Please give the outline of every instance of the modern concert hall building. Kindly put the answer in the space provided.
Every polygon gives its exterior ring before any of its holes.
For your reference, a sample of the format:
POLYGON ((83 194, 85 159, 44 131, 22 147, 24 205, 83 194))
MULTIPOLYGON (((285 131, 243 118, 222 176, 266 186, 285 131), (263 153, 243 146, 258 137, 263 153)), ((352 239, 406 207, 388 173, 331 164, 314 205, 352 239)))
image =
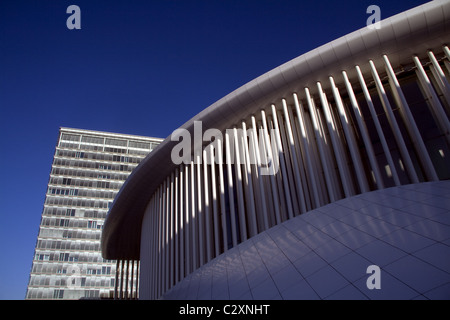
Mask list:
POLYGON ((131 174, 116 197, 105 222, 102 234, 102 251, 104 259, 119 260, 122 268, 117 268, 116 297, 123 297, 129 273, 127 266, 130 261, 140 261, 139 299, 450 299, 450 47, 450 1, 433 1, 381 21, 379 27, 367 26, 300 56, 249 82, 207 108, 176 130, 145 158, 131 174), (369 271, 378 266, 378 273, 369 271))

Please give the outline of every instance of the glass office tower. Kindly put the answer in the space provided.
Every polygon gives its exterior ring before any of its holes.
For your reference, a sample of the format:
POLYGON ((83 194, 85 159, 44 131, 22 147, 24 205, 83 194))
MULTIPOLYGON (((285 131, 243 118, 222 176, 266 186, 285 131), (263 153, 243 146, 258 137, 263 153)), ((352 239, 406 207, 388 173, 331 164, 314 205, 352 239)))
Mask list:
MULTIPOLYGON (((142 159, 160 143, 162 139, 77 129, 61 128, 56 147, 46 196, 26 295, 26 299, 63 299, 112 298, 116 279, 116 261, 102 259, 100 248, 100 242, 103 223, 115 196, 129 175, 142 159)), ((138 277, 138 267, 133 270, 133 277, 138 277)))

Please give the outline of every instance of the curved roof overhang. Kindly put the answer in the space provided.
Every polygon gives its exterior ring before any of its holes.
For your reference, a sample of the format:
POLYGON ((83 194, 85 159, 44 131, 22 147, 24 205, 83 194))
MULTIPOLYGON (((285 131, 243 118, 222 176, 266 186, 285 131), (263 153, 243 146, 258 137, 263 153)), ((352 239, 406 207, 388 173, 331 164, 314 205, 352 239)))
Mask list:
MULTIPOLYGON (((377 29, 363 28, 317 48, 290 61, 266 73, 242 86, 210 106, 181 126, 192 134, 194 130, 194 121, 202 121, 202 129, 215 128, 222 130, 229 128, 261 109, 279 101, 282 96, 289 101, 292 93, 308 86, 314 94, 317 81, 324 81, 323 88, 327 90, 328 76, 336 76, 335 82, 339 87, 341 70, 346 70, 350 79, 356 78, 354 65, 359 65, 363 73, 369 73, 368 61, 372 59, 377 67, 383 66, 382 55, 387 54, 393 65, 399 65, 405 61, 410 61, 413 55, 423 56, 429 50, 439 49, 450 40, 450 1, 433 1, 381 21, 381 27, 377 29)), ((171 150, 178 143, 169 136, 152 152, 145 158, 131 174, 120 190, 106 219, 102 236, 102 256, 107 259, 119 259, 138 260, 140 256, 141 224, 147 204, 156 189, 177 167, 171 160, 171 150)))

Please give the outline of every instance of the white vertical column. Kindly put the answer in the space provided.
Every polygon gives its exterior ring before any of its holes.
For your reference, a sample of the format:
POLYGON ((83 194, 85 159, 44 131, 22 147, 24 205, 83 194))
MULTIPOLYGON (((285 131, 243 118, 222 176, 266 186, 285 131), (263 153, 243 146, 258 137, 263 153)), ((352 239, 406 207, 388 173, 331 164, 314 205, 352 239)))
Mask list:
POLYGON ((160 224, 160 230, 161 246, 160 253, 161 257, 160 262, 160 289, 159 296, 165 291, 166 269, 167 271, 166 264, 166 245, 165 230, 166 224, 165 220, 166 216, 165 214, 166 196, 165 179, 161 185, 161 201, 160 224))
MULTIPOLYGON (((318 188, 316 179, 316 175, 314 172, 312 161, 312 157, 310 154, 308 145, 309 145, 307 132, 306 129, 305 116, 304 112, 303 107, 299 102, 298 97, 296 93, 293 94, 295 108, 299 124, 299 127, 301 132, 301 136, 303 143, 304 148, 302 148, 304 153, 305 153, 304 160, 306 163, 306 168, 307 168, 312 190, 314 206, 319 208, 320 204, 320 198, 318 192, 318 188)), ((330 200, 334 203, 334 191, 330 195, 330 200)), ((327 170, 325 166, 323 170, 327 170)))
POLYGON ((379 121, 378 116, 376 112, 370 95, 368 90, 363 76, 359 66, 356 66, 356 68, 359 80, 370 112, 380 140, 386 159, 388 163, 396 186, 400 186, 400 182, 396 168, 386 140, 379 121))
POLYGON ((243 191, 242 186, 242 174, 241 165, 240 144, 237 129, 235 128, 233 129, 235 152, 235 157, 236 185, 238 201, 238 212, 239 216, 240 236, 242 242, 248 239, 247 232, 247 226, 246 219, 245 214, 246 216, 245 208, 243 191))
POLYGON ((210 208, 209 189, 208 158, 207 150, 203 150, 203 177, 204 201, 205 205, 204 212, 205 231, 206 235, 205 239, 206 245, 206 263, 212 259, 212 242, 213 242, 211 234, 211 225, 210 208))
POLYGON ((161 183, 160 188, 160 197, 158 213, 158 240, 159 244, 158 253, 158 260, 159 260, 157 280, 158 282, 158 289, 157 293, 158 297, 162 292, 163 290, 164 278, 164 232, 163 234, 164 222, 163 224, 164 213, 163 209, 164 197, 163 186, 161 183))
MULTIPOLYGON (((319 156, 323 167, 326 186, 331 199, 335 193, 334 189, 338 187, 333 183, 330 162, 327 155, 324 144, 324 137, 322 137, 322 134, 314 103, 310 94, 309 88, 305 88, 306 99, 309 110, 314 132, 315 133, 317 148, 318 146, 319 156)), ((321 200, 321 206, 323 203, 321 200)))
POLYGON ((178 191, 179 185, 178 186, 179 180, 179 169, 176 167, 174 177, 174 190, 173 194, 174 202, 173 206, 174 226, 173 224, 174 230, 174 236, 172 240, 174 243, 175 248, 174 251, 174 265, 175 271, 174 280, 174 284, 179 281, 179 268, 180 262, 179 258, 180 254, 179 246, 180 240, 180 223, 179 200, 179 195, 178 191))
POLYGON ((328 129, 331 140, 332 145, 337 163, 339 169, 339 173, 341 177, 341 182, 344 188, 344 192, 346 197, 348 197, 354 194, 352 186, 352 182, 346 166, 345 161, 341 147, 341 143, 337 134, 337 129, 334 122, 329 103, 322 89, 320 82, 317 82, 318 91, 321 102, 327 122, 328 129))
POLYGON ((185 207, 184 213, 185 217, 185 259, 186 257, 185 266, 185 275, 189 274, 192 270, 191 265, 192 254, 191 245, 191 226, 189 204, 189 164, 185 164, 185 177, 184 181, 185 183, 184 187, 185 195, 184 201, 185 207))
POLYGON ((302 153, 304 148, 303 141, 301 137, 300 129, 298 125, 298 121, 295 121, 294 110, 295 106, 290 106, 287 110, 290 121, 289 121, 295 145, 292 151, 292 156, 296 158, 293 162, 296 162, 298 166, 298 170, 300 174, 300 180, 302 188, 302 193, 303 197, 300 201, 304 201, 305 210, 308 211, 311 206, 312 196, 311 195, 312 189, 308 182, 307 174, 304 162, 302 153))
POLYGON ((131 271, 130 276, 131 274, 130 292, 130 299, 134 299, 134 293, 133 288, 135 279, 134 274, 134 260, 131 260, 131 271))
POLYGON ((278 129, 279 135, 281 139, 281 144, 283 153, 281 158, 285 164, 286 172, 285 174, 287 178, 288 190, 291 199, 292 211, 294 216, 302 212, 300 208, 298 197, 296 184, 293 166, 291 159, 292 155, 288 140, 288 136, 287 132, 286 125, 282 108, 280 110, 276 110, 277 115, 278 129))
POLYGON ((362 193, 368 192, 369 188, 367 184, 367 179, 363 168, 359 150, 356 143, 354 134, 350 126, 348 118, 340 95, 338 88, 337 88, 333 77, 330 76, 329 79, 331 84, 331 88, 337 105, 341 122, 350 152, 360 189, 362 193))
POLYGON ((428 97, 427 97, 430 102, 432 109, 431 109, 440 128, 442 132, 445 136, 448 143, 450 144, 450 123, 443 107, 437 95, 434 90, 428 77, 420 61, 417 56, 414 56, 413 59, 415 63, 417 70, 416 72, 421 85, 428 97))
POLYGON ((401 132, 394 115, 389 101, 375 66, 371 59, 369 62, 374 80, 379 94, 381 99, 382 104, 387 115, 388 119, 399 149, 407 171, 412 182, 417 184, 419 181, 417 174, 415 170, 410 156, 406 147, 406 145, 401 134, 401 132))
POLYGON ((246 174, 245 176, 246 194, 245 200, 249 209, 248 216, 249 220, 249 224, 250 238, 258 233, 256 218, 255 199, 253 186, 251 166, 251 161, 249 151, 247 129, 245 121, 242 121, 242 143, 244 152, 242 156, 244 166, 246 174))
POLYGON ((275 162, 275 158, 278 162, 278 169, 277 174, 274 175, 276 184, 276 189, 278 193, 280 210, 281 220, 282 221, 289 219, 288 213, 287 202, 285 196, 285 188, 283 184, 283 179, 281 165, 281 157, 279 157, 278 144, 278 140, 275 133, 276 132, 275 127, 273 120, 273 117, 270 113, 267 117, 268 131, 271 141, 273 159, 275 162))
POLYGON ((165 278, 164 287, 164 292, 168 290, 169 286, 170 269, 169 254, 170 256, 169 237, 169 224, 170 226, 169 217, 169 203, 170 205, 169 198, 170 197, 169 190, 169 178, 168 176, 165 182, 165 199, 164 222, 165 225, 164 230, 165 235, 164 233, 165 242, 164 246, 165 266, 165 270, 164 268, 165 275, 164 280, 165 278))
POLYGON ((268 215, 266 203, 266 198, 265 200, 266 195, 264 185, 263 177, 261 174, 261 158, 257 130, 256 120, 254 116, 251 116, 252 128, 253 149, 256 159, 257 177, 262 205, 261 206, 263 218, 263 222, 264 230, 267 230, 269 227, 268 219, 268 215))
POLYGON ((197 219, 196 208, 195 185, 195 168, 194 161, 191 161, 190 176, 191 204, 191 219, 190 223, 191 227, 191 239, 192 261, 192 271, 196 270, 198 266, 198 239, 197 235, 198 231, 196 226, 198 222, 197 219))
POLYGON ((450 104, 450 85, 442 69, 433 52, 432 51, 428 51, 428 55, 432 64, 433 67, 436 73, 436 81, 438 84, 446 99, 448 104, 450 104))
POLYGON ((220 205, 222 233, 223 244, 224 252, 228 250, 228 239, 227 222, 226 218, 225 197, 225 186, 223 170, 223 153, 222 151, 224 147, 222 139, 217 139, 217 158, 218 162, 219 180, 220 205))
POLYGON ((159 277, 158 270, 159 263, 158 262, 159 258, 158 241, 158 217, 159 215, 158 210, 159 196, 157 189, 153 197, 154 199, 152 217, 152 236, 153 234, 152 241, 153 239, 152 248, 152 254, 153 262, 152 260, 151 279, 151 289, 152 287, 151 293, 154 300, 157 296, 157 292, 158 282, 159 277))
MULTIPOLYGON (((292 122, 293 131, 295 140, 298 141, 298 146, 299 146, 296 150, 296 154, 301 170, 300 170, 305 200, 305 202, 307 211, 312 210, 315 206, 315 201, 314 188, 305 156, 306 155, 305 150, 306 148, 310 149, 309 143, 305 145, 303 140, 302 133, 302 129, 299 124, 302 121, 296 117, 294 113, 296 112, 295 107, 288 109, 292 122)), ((314 134, 309 134, 308 137, 314 137, 314 134)), ((318 163, 321 168, 320 160, 318 157, 318 163)), ((317 176, 313 179, 316 180, 321 178, 317 176)), ((309 149, 307 153, 311 152, 309 149)))
MULTIPOLYGON (((325 114, 320 112, 319 108, 316 108, 315 104, 314 99, 311 99, 311 104, 315 111, 316 109, 316 115, 318 123, 319 129, 321 133, 323 140, 322 144, 325 146, 324 150, 325 154, 325 158, 328 164, 328 168, 331 168, 330 172, 331 174, 330 179, 332 182, 333 189, 332 189, 335 194, 336 199, 339 199, 344 196, 344 192, 343 187, 341 191, 342 185, 340 181, 340 175, 335 168, 337 164, 335 160, 334 151, 332 144, 331 138, 326 134, 327 130, 327 122, 325 114)), ((320 191, 319 195, 322 203, 328 203, 327 196, 327 187, 325 181, 320 183, 320 191)), ((317 149, 313 149, 314 163, 319 163, 318 158, 317 149)), ((308 123, 308 132, 313 132, 312 123, 308 123)), ((334 120, 332 114, 332 118, 334 122, 334 120)), ((325 99, 326 101, 326 97, 324 94, 325 99)))
POLYGON ((155 191, 154 198, 155 198, 153 208, 153 224, 152 228, 153 236, 153 256, 154 262, 153 260, 152 279, 152 296, 155 298, 157 295, 157 291, 159 275, 158 273, 159 269, 159 231, 158 233, 159 227, 159 199, 159 194, 158 189, 155 191))
POLYGON ((359 128, 362 136, 371 167, 373 171, 376 182, 379 189, 383 189, 384 185, 383 181, 376 159, 375 155, 365 122, 362 116, 360 108, 355 96, 352 86, 348 78, 346 71, 342 71, 343 76, 345 83, 347 89, 357 122, 359 128))
POLYGON ((175 282, 175 269, 176 267, 174 263, 175 261, 175 244, 176 240, 174 231, 176 222, 175 223, 174 208, 174 172, 172 172, 170 176, 170 212, 169 210, 170 216, 169 227, 170 235, 169 233, 170 252, 169 256, 170 264, 170 268, 169 289, 175 282))
MULTIPOLYGON (((268 139, 268 135, 266 133, 262 119, 258 122, 259 138, 259 150, 261 158, 261 176, 265 191, 265 196, 267 208, 268 216, 268 221, 269 227, 276 224, 276 210, 279 210, 279 208, 275 208, 275 200, 279 201, 274 198, 273 193, 276 187, 275 183, 276 183, 274 175, 277 173, 273 169, 273 162, 266 145, 266 135, 268 139), (270 167, 272 164, 272 170, 270 167)), ((276 204, 279 206, 279 203, 276 204)))
POLYGON ((201 162, 202 164, 201 156, 203 155, 199 151, 196 156, 196 163, 197 185, 197 214, 196 216, 197 220, 198 232, 198 244, 199 262, 199 266, 202 266, 205 262, 205 250, 204 239, 205 241, 204 232, 204 215, 202 198, 203 196, 202 191, 203 187, 203 183, 201 177, 201 162))
POLYGON ((295 145, 293 133, 290 119, 286 100, 282 99, 283 108, 284 116, 286 124, 287 135, 289 147, 291 151, 291 159, 293 166, 294 175, 297 187, 298 193, 298 198, 301 210, 300 214, 306 212, 306 203, 305 203, 303 187, 300 172, 300 166, 297 158, 295 154, 296 147, 295 145))
MULTIPOLYGON (((265 151, 264 155, 267 159, 266 163, 273 166, 275 165, 275 161, 273 157, 271 144, 268 132, 268 129, 266 115, 264 110, 261 110, 264 138, 265 151)), ((277 224, 281 223, 281 215, 279 207, 280 207, 276 182, 275 179, 275 172, 271 172, 269 175, 272 189, 272 194, 275 213, 276 223, 277 224)))
POLYGON ((217 154, 219 146, 216 141, 215 148, 211 148, 209 153, 211 169, 211 189, 212 197, 213 219, 213 224, 214 246, 214 256, 217 257, 220 253, 220 237, 219 224, 220 226, 218 215, 218 204, 216 178, 216 172, 215 168, 216 164, 214 153, 215 149, 217 154))
POLYGON ((135 288, 136 292, 135 296, 137 300, 138 299, 139 299, 140 280, 140 273, 139 275, 140 267, 140 262, 141 261, 137 260, 136 265, 136 290, 135 288))
POLYGON ((227 130, 225 133, 225 149, 226 155, 227 177, 228 186, 229 206, 230 212, 231 230, 233 247, 237 246, 237 240, 236 221, 234 201, 233 178, 232 165, 232 161, 230 147, 230 138, 227 130))
POLYGON ((253 129, 250 122, 249 128, 247 129, 248 147, 248 153, 247 151, 248 159, 248 164, 251 168, 251 172, 250 178, 253 188, 253 200, 255 208, 255 219, 257 228, 256 231, 257 233, 264 230, 263 214, 260 213, 263 211, 263 199, 261 195, 262 190, 260 190, 260 186, 262 183, 259 178, 259 170, 257 160, 253 135, 253 129))
POLYGON ((150 296, 152 300, 156 295, 156 289, 158 284, 157 278, 158 274, 157 274, 159 265, 158 260, 158 213, 156 209, 158 208, 158 202, 156 198, 158 194, 156 190, 152 197, 151 208, 148 213, 148 221, 145 235, 143 235, 147 241, 148 246, 146 250, 148 253, 147 259, 141 259, 142 263, 149 272, 142 275, 142 279, 138 279, 144 284, 144 288, 145 296, 150 296))
POLYGON ((449 50, 448 46, 443 46, 443 50, 445 54, 445 55, 447 58, 447 60, 444 60, 444 63, 449 73, 450 71, 450 48, 449 50))
POLYGON ((124 260, 121 260, 121 264, 120 279, 120 284, 119 299, 122 300, 123 298, 123 290, 124 274, 124 260))
POLYGON ((397 78, 388 58, 385 54, 383 57, 388 75, 391 87, 395 97, 398 105, 400 108, 401 114, 405 124, 414 146, 420 156, 419 160, 422 164, 425 170, 426 175, 429 180, 435 181, 439 180, 435 170, 418 128, 415 121, 397 78))
POLYGON ((184 279, 185 273, 185 229, 184 231, 185 226, 184 193, 183 194, 184 186, 184 167, 182 163, 179 172, 179 185, 178 189, 179 203, 179 233, 180 231, 179 240, 179 251, 180 249, 179 266, 180 273, 179 280, 184 279))
POLYGON ((280 130, 278 122, 277 113, 276 109, 274 104, 271 105, 272 111, 273 121, 275 129, 276 142, 278 150, 278 157, 280 161, 283 184, 289 218, 293 218, 294 216, 291 197, 288 184, 288 180, 286 166, 285 162, 283 149, 280 134, 280 130))
POLYGON ((159 191, 159 196, 160 202, 159 200, 158 217, 158 260, 159 264, 158 265, 157 280, 158 284, 157 293, 158 298, 162 292, 163 288, 164 270, 163 247, 163 218, 164 214, 163 207, 164 200, 163 195, 163 188, 160 184, 159 191))
POLYGON ((117 300, 118 298, 118 289, 119 271, 119 266, 120 260, 117 260, 116 263, 115 277, 114 286, 114 297, 113 295, 114 300, 117 300))
POLYGON ((126 266, 125 283, 125 288, 124 297, 125 299, 129 299, 128 291, 129 279, 129 260, 126 260, 126 266))

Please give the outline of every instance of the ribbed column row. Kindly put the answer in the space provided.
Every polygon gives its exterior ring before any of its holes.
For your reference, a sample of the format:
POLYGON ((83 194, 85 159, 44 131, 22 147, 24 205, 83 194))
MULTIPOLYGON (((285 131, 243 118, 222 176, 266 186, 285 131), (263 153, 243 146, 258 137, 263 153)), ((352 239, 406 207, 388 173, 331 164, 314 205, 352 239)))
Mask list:
POLYGON ((138 299, 139 295, 139 266, 140 262, 135 260, 117 260, 116 263, 115 288, 114 289, 114 299, 126 300, 133 299, 138 299))
POLYGON ((450 51, 445 46, 440 56, 427 51, 428 61, 422 61, 416 56, 412 57, 409 70, 395 71, 388 57, 382 56, 383 67, 378 66, 371 60, 367 62, 369 73, 363 74, 359 66, 315 83, 313 87, 300 89, 260 110, 224 132, 200 152, 193 153, 190 163, 182 163, 159 187, 152 197, 144 217, 142 232, 141 258, 142 266, 148 270, 148 279, 141 279, 146 298, 155 299, 160 297, 175 284, 189 274, 228 249, 285 220, 342 198, 390 186, 449 178, 450 126, 449 120, 450 88, 446 73, 442 66, 449 68, 450 51), (352 80, 348 74, 356 74, 352 80))

